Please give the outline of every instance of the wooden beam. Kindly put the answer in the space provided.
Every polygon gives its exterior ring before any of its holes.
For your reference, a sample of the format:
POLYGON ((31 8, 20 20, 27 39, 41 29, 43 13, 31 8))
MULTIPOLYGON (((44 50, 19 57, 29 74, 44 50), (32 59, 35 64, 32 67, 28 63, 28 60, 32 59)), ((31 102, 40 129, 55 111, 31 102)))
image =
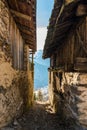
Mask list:
POLYGON ((26 42, 25 40, 25 43, 33 47, 34 47, 33 43, 32 45, 31 42, 26 42))
POLYGON ((27 38, 34 39, 34 35, 30 35, 25 33, 22 33, 23 37, 27 38))
POLYGON ((31 16, 26 15, 19 12, 11 9, 11 11, 10 9, 11 13, 18 17, 31 21, 31 16))
POLYGON ((37 42, 26 39, 28 40, 26 40, 25 38, 25 42, 29 44, 33 44, 31 45, 35 46, 35 43, 37 42))
POLYGON ((18 4, 17 5, 17 0, 13 0, 15 1, 15 6, 16 4, 17 11, 19 11, 18 4))
POLYGON ((19 0, 19 2, 24 2, 25 4, 25 2, 29 4, 31 4, 31 0, 19 0))
POLYGON ((25 44, 28 44, 29 48, 34 50, 31 51, 35 51, 36 50, 36 46, 32 44, 25 41, 25 44))
POLYGON ((32 36, 22 33, 22 37, 26 40, 35 41, 35 38, 33 34, 32 36))
POLYGON ((87 54, 87 50, 84 45, 84 42, 82 40, 78 30, 76 30, 76 33, 78 37, 79 41, 79 42, 81 45, 81 46, 86 54, 87 54))
POLYGON ((36 46, 35 43, 37 42, 33 41, 33 42, 29 40, 25 40, 25 44, 26 43, 35 47, 36 46))
POLYGON ((25 43, 29 45, 33 45, 31 46, 36 47, 35 42, 33 42, 25 40, 25 43))
POLYGON ((18 23, 17 24, 18 28, 20 29, 27 30, 28 32, 28 30, 32 32, 34 31, 34 29, 30 27, 22 25, 18 23))
POLYGON ((35 34, 33 32, 26 30, 20 29, 21 33, 26 35, 33 36, 35 34))
POLYGON ((65 0, 65 3, 66 5, 71 3, 75 1, 76 0, 65 0))

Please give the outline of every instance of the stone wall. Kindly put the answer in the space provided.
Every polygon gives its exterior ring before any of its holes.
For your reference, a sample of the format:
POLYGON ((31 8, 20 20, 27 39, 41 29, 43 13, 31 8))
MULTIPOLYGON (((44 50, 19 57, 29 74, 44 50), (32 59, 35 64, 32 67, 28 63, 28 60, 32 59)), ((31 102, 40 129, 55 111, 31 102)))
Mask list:
POLYGON ((54 112, 56 112, 61 118, 65 120, 72 119, 73 121, 81 123, 83 126, 87 127, 87 74, 85 73, 63 73, 61 83, 61 87, 60 84, 60 79, 61 78, 57 77, 57 73, 53 72, 49 72, 49 80, 50 78, 51 75, 51 82, 49 81, 49 94, 50 102, 53 108, 54 112))
POLYGON ((7 59, 8 59, 6 55, 1 50, 0 55, 0 127, 4 126, 5 125, 6 125, 19 116, 24 112, 28 110, 29 110, 30 107, 33 103, 33 82, 32 73, 31 73, 27 71, 17 71, 12 68, 11 63, 9 63, 7 59))
POLYGON ((6 6, 5 0, 0 0, 0 39, 3 43, 4 42, 8 41, 9 34, 9 30, 8 32, 9 28, 9 11, 6 6))
POLYGON ((20 94, 19 87, 19 83, 18 79, 19 80, 17 75, 18 75, 16 71, 12 68, 10 63, 8 63, 7 58, 3 52, 0 52, 0 127, 1 127, 7 124, 14 119, 14 117, 18 116, 19 114, 20 116, 19 112, 20 110, 20 114, 22 109, 20 108, 23 106, 23 102, 22 98, 20 94))
POLYGON ((0 127, 4 126, 11 122, 11 121, 22 113, 27 110, 29 110, 29 108, 33 103, 33 82, 32 73, 31 71, 27 69, 28 65, 28 54, 24 48, 24 43, 20 33, 9 11, 8 5, 7 4, 5 0, 0 0, 0 127), (19 54, 19 47, 21 50, 22 54, 19 54), (20 43, 20 47, 19 45, 20 43), (23 57, 24 55, 24 59, 23 57), (26 62, 24 61, 26 60, 26 62), (19 57, 20 56, 22 57, 19 57), (25 65, 24 63, 25 62, 25 65))

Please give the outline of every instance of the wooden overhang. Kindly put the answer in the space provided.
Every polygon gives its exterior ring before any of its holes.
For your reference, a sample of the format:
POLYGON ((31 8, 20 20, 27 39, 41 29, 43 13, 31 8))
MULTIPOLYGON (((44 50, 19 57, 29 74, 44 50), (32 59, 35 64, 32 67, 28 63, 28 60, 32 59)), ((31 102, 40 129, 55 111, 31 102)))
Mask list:
POLYGON ((72 32, 73 34, 77 26, 79 26, 86 16, 87 14, 87 0, 63 0, 65 1, 59 0, 55 0, 54 7, 53 12, 52 10, 52 14, 51 16, 49 25, 48 30, 47 36, 44 47, 43 56, 44 59, 47 58, 51 57, 52 53, 58 49, 56 48, 62 47, 60 46, 66 43, 64 43, 69 36, 69 39, 71 34, 72 36, 72 32))
POLYGON ((9 6, 10 11, 17 25, 17 27, 18 27, 21 34, 23 38, 25 43, 28 44, 30 49, 32 49, 33 52, 37 51, 36 50, 36 0, 7 0, 7 2, 9 6))

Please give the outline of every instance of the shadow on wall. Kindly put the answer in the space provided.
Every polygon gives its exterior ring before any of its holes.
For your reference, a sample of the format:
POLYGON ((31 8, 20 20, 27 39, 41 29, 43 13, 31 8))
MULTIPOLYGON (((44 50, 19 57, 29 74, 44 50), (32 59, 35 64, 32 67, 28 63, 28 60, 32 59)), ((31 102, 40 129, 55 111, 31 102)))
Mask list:
MULTIPOLYGON (((87 74, 75 73, 65 73, 63 76, 62 82, 60 87, 60 82, 58 82, 58 77, 57 79, 55 74, 54 79, 55 80, 51 81, 54 83, 52 84, 49 84, 49 95, 52 95, 48 97, 50 97, 51 106, 53 107, 54 111, 55 112, 64 120, 69 120, 71 119, 75 124, 77 123, 81 124, 80 123, 85 127, 87 127, 87 111, 86 113, 87 109, 86 110, 87 106, 87 93, 86 95, 87 91, 87 74), (54 82, 53 81, 54 81, 56 82, 54 82), (55 79, 56 78, 56 80, 55 79)), ((51 73, 52 78, 51 76, 52 79, 53 75, 51 73)))

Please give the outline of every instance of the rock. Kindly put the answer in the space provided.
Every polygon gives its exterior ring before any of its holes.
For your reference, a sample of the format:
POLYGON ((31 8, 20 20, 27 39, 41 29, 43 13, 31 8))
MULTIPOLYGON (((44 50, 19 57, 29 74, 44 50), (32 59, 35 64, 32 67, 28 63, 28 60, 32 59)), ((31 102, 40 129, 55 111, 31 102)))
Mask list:
POLYGON ((18 126, 19 126, 19 124, 17 120, 14 120, 13 125, 18 126))

